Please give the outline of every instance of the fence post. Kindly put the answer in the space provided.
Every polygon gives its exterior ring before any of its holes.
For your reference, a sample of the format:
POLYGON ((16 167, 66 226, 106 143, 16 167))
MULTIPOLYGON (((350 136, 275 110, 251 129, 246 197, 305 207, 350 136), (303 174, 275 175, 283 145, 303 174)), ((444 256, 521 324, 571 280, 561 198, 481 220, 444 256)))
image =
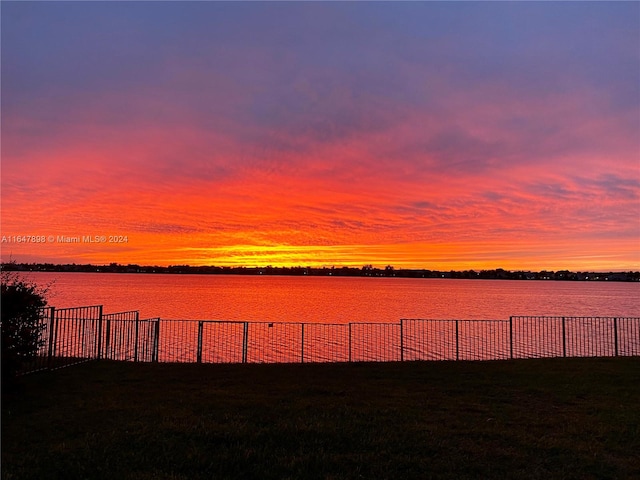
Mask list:
POLYGON ((510 347, 510 358, 513 359, 513 318, 511 315, 509 318, 509 327, 510 347))
POLYGON ((134 355, 134 362, 138 362, 138 354, 139 332, 139 313, 137 310, 135 313, 135 334, 134 355))
POLYGON ((197 363, 201 363, 202 361, 202 351, 203 329, 203 322, 199 320, 198 325, 198 329, 197 350, 197 363))
POLYGON ((459 321, 457 320, 455 320, 456 343, 456 361, 460 360, 459 359, 459 321))
POLYGON ((304 328, 305 324, 303 322, 301 325, 301 363, 304 363, 304 328))
POLYGON ((50 371, 51 369, 53 356, 54 354, 54 350, 56 343, 55 339, 56 333, 55 311, 55 307, 51 307, 50 314, 50 324, 48 352, 47 367, 50 371))
POLYGON ((563 357, 566 357, 566 331, 565 322, 565 318, 563 315, 562 320, 562 332, 563 352, 563 357))
POLYGON ((104 344, 105 356, 104 354, 105 359, 109 359, 110 339, 110 327, 111 321, 109 318, 106 320, 105 335, 105 346, 104 344))
POLYGON ((616 358, 619 354, 618 337, 618 318, 614 316, 614 348, 616 358))
POLYGON ((400 362, 404 361, 404 336, 403 331, 404 333, 403 324, 403 319, 401 319, 400 322, 400 362))
POLYGON ((159 360, 159 346, 160 324, 160 319, 159 317, 156 321, 155 326, 155 332, 153 346, 152 361, 154 362, 158 362, 159 360))
POLYGON ((248 338, 248 322, 244 322, 243 329, 243 334, 242 359, 242 363, 247 363, 248 338))
POLYGON ((348 345, 349 349, 348 356, 348 361, 352 363, 352 325, 350 322, 348 325, 348 345))
POLYGON ((103 311, 103 307, 101 304, 99 307, 98 330, 97 328, 98 335, 97 344, 97 359, 101 359, 102 355, 102 337, 103 311))

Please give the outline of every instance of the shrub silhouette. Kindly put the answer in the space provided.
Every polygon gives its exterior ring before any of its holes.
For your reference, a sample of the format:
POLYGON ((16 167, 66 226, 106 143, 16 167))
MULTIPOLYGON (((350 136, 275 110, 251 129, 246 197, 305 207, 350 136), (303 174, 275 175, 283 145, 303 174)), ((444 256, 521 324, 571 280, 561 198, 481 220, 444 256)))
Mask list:
POLYGON ((36 353, 43 343, 43 331, 45 327, 40 321, 41 317, 41 309, 47 305, 46 290, 34 283, 24 279, 17 273, 2 271, 1 276, 1 320, 0 324, 1 336, 2 384, 7 385, 12 384, 22 365, 35 357, 36 353))

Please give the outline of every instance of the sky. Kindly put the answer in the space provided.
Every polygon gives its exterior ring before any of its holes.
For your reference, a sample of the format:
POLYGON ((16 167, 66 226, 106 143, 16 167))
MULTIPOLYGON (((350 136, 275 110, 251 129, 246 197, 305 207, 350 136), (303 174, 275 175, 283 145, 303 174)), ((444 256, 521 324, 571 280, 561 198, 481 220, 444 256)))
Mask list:
POLYGON ((3 261, 102 264, 260 266, 393 266, 397 268, 609 271, 640 269, 640 2, 23 2, 1 1, 1 252, 3 261))

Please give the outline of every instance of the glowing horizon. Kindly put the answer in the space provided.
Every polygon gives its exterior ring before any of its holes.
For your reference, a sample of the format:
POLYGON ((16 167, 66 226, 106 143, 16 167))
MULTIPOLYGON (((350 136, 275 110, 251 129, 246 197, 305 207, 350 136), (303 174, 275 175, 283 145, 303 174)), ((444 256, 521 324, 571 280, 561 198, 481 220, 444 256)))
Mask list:
POLYGON ((2 242, 2 261, 100 264, 260 266, 393 266, 397 268, 610 271, 640 270, 640 7, 637 3, 533 4, 380 3, 373 4, 177 2, 147 3, 38 3, 2 2, 2 236, 128 237, 125 243, 2 242))

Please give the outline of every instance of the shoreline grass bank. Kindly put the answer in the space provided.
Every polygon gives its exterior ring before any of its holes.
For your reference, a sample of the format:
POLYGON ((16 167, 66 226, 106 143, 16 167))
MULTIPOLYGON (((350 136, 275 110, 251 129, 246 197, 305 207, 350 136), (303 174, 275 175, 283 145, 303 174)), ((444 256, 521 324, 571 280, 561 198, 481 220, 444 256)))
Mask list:
POLYGON ((141 364, 102 361, 24 377, 17 392, 2 392, 2 478, 178 479, 391 478, 611 479, 640 478, 640 359, 625 357, 516 360, 481 362, 427 362, 281 365, 141 364))

